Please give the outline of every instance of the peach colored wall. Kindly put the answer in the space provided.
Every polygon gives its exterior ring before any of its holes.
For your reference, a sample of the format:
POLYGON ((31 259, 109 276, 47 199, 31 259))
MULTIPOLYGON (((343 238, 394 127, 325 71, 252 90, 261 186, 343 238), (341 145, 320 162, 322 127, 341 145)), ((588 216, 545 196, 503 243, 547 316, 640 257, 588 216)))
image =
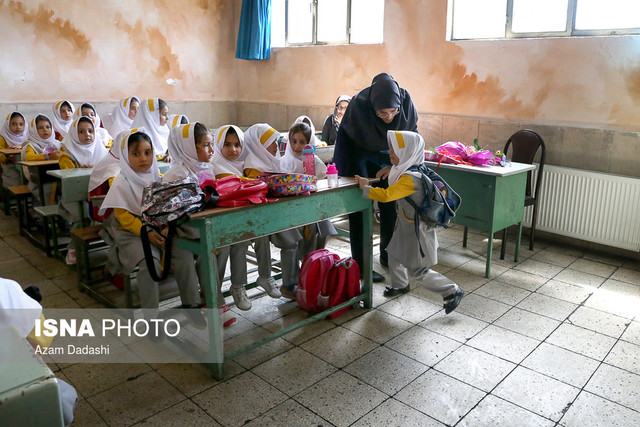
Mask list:
MULTIPOLYGON (((590 126, 618 127, 633 130, 640 130, 640 36, 586 38, 445 42, 447 0, 386 0, 384 45, 310 47, 273 49, 271 59, 264 61, 239 61, 237 100, 305 105, 331 105, 340 93, 352 94, 369 85, 372 77, 382 71, 387 71, 410 92, 419 111, 425 113, 447 114, 557 124, 580 124, 590 126)), ((237 7, 236 21, 240 15, 237 7)))
POLYGON ((162 97, 168 100, 234 100, 236 86, 232 80, 234 64, 232 60, 235 46, 233 2, 221 0, 174 1, 170 0, 40 0, 15 1, 0 0, 0 37, 3 57, 0 67, 0 103, 49 102, 62 99, 101 101, 114 101, 133 94, 143 97, 162 97), (166 79, 177 79, 176 85, 168 84, 166 79))

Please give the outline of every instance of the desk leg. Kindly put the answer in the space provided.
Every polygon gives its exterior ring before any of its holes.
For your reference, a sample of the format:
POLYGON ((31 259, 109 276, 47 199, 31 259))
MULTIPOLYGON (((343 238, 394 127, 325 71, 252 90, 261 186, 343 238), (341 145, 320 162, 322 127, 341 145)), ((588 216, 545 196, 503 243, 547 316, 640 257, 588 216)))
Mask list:
POLYGON ((516 243, 514 261, 517 262, 519 261, 519 250, 521 242, 522 222, 518 222, 518 229, 516 239, 516 243))
POLYGON ((363 268, 365 268, 363 278, 363 290, 367 296, 364 302, 365 308, 369 309, 373 307, 372 269, 373 255, 373 216, 371 206, 370 208, 360 213, 364 216, 363 221, 363 231, 362 235, 363 241, 363 268))
POLYGON ((222 326, 218 314, 217 287, 217 265, 214 253, 214 249, 211 235, 200 228, 200 240, 199 255, 203 261, 200 266, 199 271, 199 276, 204 283, 201 283, 201 287, 204 291, 207 309, 207 317, 209 341, 209 348, 207 356, 207 360, 212 362, 204 364, 212 371, 214 378, 221 379, 223 375, 223 363, 224 359, 223 336, 222 326))
POLYGON ((493 237, 494 231, 490 230, 488 234, 488 239, 487 252, 486 261, 485 278, 489 278, 490 274, 493 244, 493 237))
POLYGON ((468 231, 468 227, 466 226, 464 227, 463 236, 463 247, 466 248, 467 246, 468 231))

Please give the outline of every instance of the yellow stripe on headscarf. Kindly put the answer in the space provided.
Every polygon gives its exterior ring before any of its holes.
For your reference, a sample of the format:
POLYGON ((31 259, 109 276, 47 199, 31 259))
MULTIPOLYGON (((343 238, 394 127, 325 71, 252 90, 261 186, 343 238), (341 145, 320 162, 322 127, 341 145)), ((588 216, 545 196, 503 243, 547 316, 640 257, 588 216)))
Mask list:
POLYGON ((220 139, 222 138, 222 134, 223 136, 229 128, 231 126, 227 126, 227 127, 222 128, 220 132, 218 134, 218 139, 217 144, 219 145, 220 143, 220 139))
POLYGON ((56 105, 55 109, 56 108, 57 111, 60 107, 60 105, 65 101, 59 101, 56 105))
POLYGON ((127 141, 130 136, 138 131, 138 128, 135 128, 130 130, 128 135, 124 138, 123 139, 122 147, 124 150, 127 141))
POLYGON ((125 98, 123 102, 123 107, 127 107, 127 102, 128 102, 130 98, 125 98))
POLYGON ((267 140, 268 142, 268 140, 272 134, 276 132, 277 131, 273 128, 270 128, 261 136, 260 141, 263 146, 267 140))
POLYGON ((154 100, 151 98, 149 98, 148 101, 149 110, 152 112, 155 110, 154 104, 154 100))
POLYGON ((172 128, 177 126, 178 122, 177 124, 178 118, 179 120, 181 116, 180 115, 176 115, 173 119, 172 126, 171 126, 172 128))
POLYGON ((398 147, 401 149, 405 148, 405 145, 404 138, 401 132, 397 131, 395 131, 396 136, 398 144, 398 147))
POLYGON ((11 113, 9 114, 8 115, 6 119, 7 120, 9 120, 11 115, 11 113))
POLYGON ((184 125, 182 132, 182 137, 184 138, 188 138, 189 132, 189 128, 191 124, 191 123, 184 125))

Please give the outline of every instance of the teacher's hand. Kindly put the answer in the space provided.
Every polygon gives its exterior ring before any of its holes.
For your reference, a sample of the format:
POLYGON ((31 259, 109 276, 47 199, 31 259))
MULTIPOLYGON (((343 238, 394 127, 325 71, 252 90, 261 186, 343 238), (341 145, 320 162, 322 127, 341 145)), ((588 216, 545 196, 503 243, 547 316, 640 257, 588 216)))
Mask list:
POLYGON ((389 166, 386 167, 381 169, 376 173, 376 178, 385 179, 387 178, 390 172, 391 167, 389 166))

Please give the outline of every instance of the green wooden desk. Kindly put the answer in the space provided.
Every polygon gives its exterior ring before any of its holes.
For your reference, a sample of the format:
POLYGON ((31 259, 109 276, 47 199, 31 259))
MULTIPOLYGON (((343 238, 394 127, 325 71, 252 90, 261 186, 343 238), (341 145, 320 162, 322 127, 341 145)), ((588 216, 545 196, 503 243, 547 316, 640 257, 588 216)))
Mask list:
POLYGON ((221 378, 224 359, 229 359, 284 335, 311 322, 325 318, 328 314, 364 300, 365 308, 372 308, 372 201, 362 198, 362 192, 353 178, 340 178, 339 187, 328 189, 327 180, 320 180, 318 192, 303 196, 281 198, 276 202, 236 208, 217 208, 197 213, 192 216, 188 225, 198 229, 201 237, 198 241, 181 239, 179 243, 181 247, 207 259, 205 270, 207 283, 201 285, 204 291, 207 305, 209 346, 207 360, 213 363, 206 363, 216 378, 221 378), (363 290, 361 295, 328 310, 310 317, 229 354, 224 354, 222 326, 216 309, 218 305, 216 288, 217 268, 212 254, 215 248, 253 239, 257 237, 312 223, 329 218, 355 212, 361 212, 364 216, 363 238, 364 242, 363 290))
MULTIPOLYGON (((452 222, 483 231, 488 232, 488 241, 486 261, 485 278, 490 275, 494 233, 512 225, 518 225, 517 238, 514 261, 518 261, 523 219, 527 172, 536 168, 531 164, 512 163, 510 167, 490 166, 479 167, 475 166, 446 164, 441 163, 438 172, 447 182, 462 198, 462 203, 452 222)), ((426 162, 426 164, 435 171, 438 166, 436 162, 426 162)), ((463 246, 467 246, 467 232, 465 227, 463 246)))
POLYGON ((58 160, 43 160, 39 161, 20 161, 16 163, 27 168, 29 172, 29 176, 33 178, 37 177, 38 193, 38 197, 42 207, 48 204, 44 194, 43 184, 53 180, 47 177, 47 172, 51 170, 59 169, 59 165, 58 160))

